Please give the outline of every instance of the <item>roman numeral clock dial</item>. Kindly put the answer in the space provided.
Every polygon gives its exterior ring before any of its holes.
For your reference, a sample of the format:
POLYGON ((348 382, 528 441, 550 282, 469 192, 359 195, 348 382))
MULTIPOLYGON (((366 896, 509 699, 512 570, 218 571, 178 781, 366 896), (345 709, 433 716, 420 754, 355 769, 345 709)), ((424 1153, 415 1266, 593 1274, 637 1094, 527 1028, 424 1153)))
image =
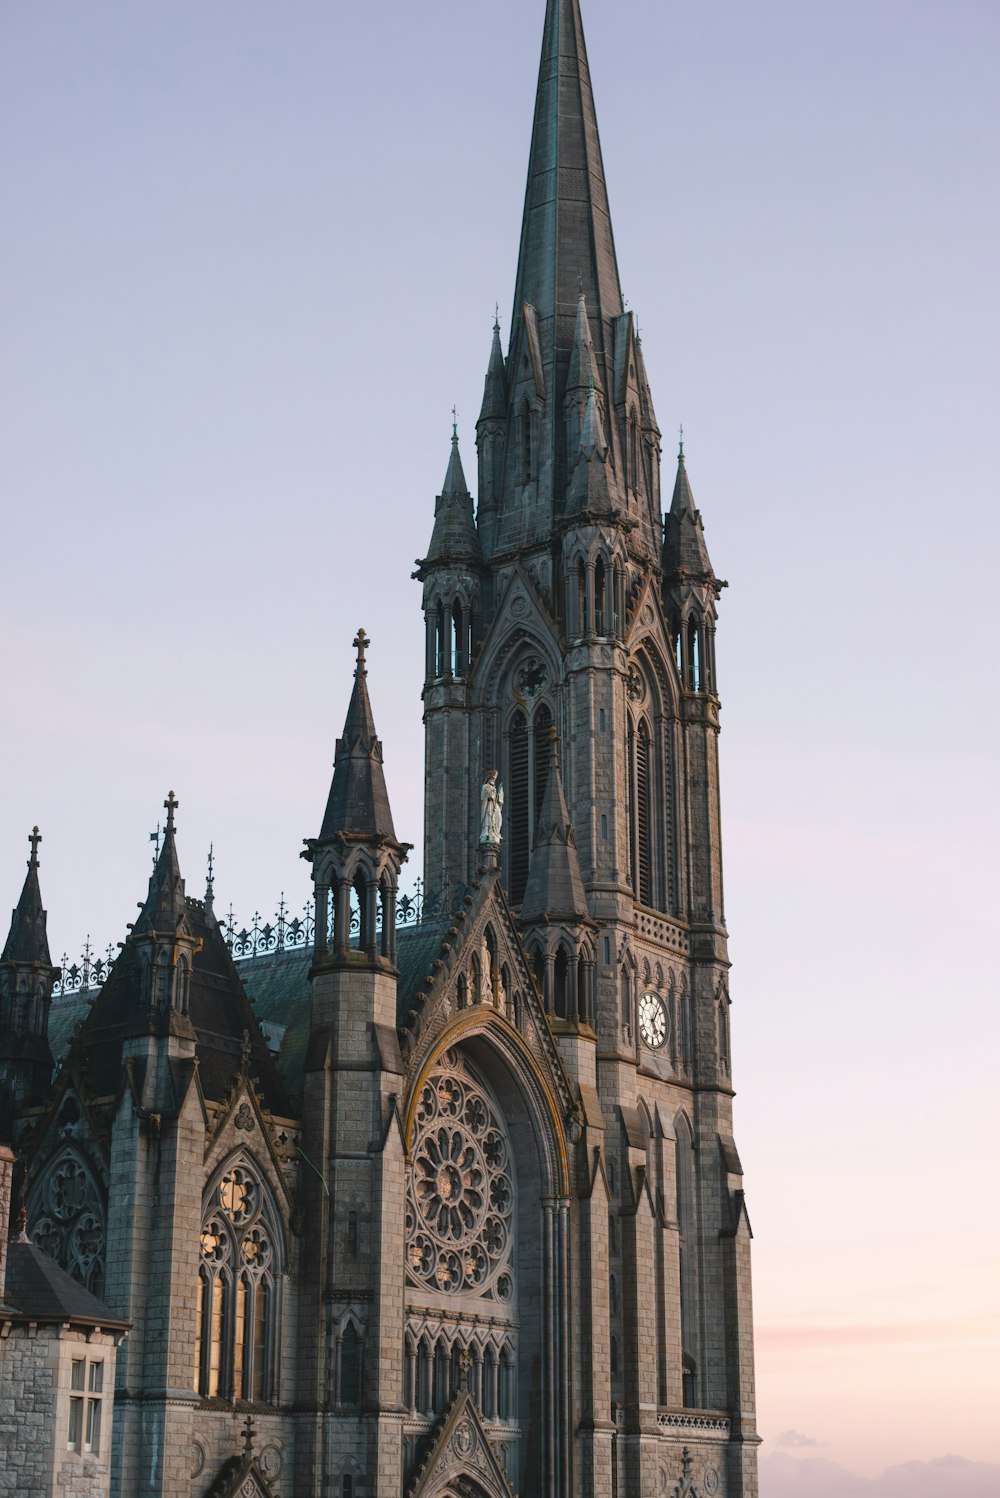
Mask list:
POLYGON ((639 1002, 639 1026, 641 1038, 650 1049, 659 1049, 665 1043, 667 1036, 667 1018, 665 1008, 659 996, 654 993, 644 993, 639 1002))

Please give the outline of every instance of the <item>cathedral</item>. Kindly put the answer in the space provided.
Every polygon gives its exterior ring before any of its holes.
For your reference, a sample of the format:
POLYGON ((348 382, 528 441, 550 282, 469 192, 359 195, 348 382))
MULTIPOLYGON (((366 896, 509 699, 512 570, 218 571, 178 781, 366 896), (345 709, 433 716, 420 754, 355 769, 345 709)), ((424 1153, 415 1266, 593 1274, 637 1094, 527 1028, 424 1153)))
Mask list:
POLYGON ((623 303, 578 0, 547 0, 509 344, 494 325, 477 432, 477 501, 468 486, 456 431, 418 572, 426 631, 423 892, 418 904, 399 890, 410 847, 390 805, 376 723, 379 642, 357 631, 355 671, 327 798, 303 842, 314 894, 305 917, 238 933, 217 909, 211 876, 202 898, 187 893, 182 819, 172 791, 150 886, 114 960, 60 973, 47 946, 37 827, 0 970, 0 1494, 187 1498, 757 1498, 749 1227, 732 1120, 729 968, 721 866, 715 577, 681 448, 668 505, 661 498, 660 436, 635 319, 623 303))

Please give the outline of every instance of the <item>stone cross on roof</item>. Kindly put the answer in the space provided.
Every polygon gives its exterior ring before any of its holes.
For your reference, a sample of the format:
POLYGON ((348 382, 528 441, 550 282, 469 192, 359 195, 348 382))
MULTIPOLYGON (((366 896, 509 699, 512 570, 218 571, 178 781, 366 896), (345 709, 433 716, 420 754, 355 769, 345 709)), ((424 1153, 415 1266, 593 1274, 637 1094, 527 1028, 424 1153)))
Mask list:
POLYGON ((358 653, 358 669, 365 670, 365 652, 372 642, 363 628, 360 628, 352 644, 358 653))
POLYGON ((174 813, 179 806, 179 802, 175 797, 173 790, 168 791, 168 796, 163 804, 167 812, 167 826, 166 831, 171 832, 174 828, 174 813))

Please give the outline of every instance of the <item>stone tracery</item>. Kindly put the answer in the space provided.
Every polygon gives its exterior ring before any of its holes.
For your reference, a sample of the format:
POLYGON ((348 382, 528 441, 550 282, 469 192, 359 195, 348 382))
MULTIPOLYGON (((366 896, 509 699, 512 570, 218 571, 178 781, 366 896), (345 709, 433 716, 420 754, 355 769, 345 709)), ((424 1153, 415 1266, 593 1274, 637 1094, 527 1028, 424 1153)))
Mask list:
POLYGON ((514 1198, 509 1145, 501 1119, 484 1089, 456 1062, 447 1070, 437 1070, 425 1081, 417 1105, 412 1174, 407 1206, 407 1273, 410 1283, 453 1294, 468 1290, 503 1303, 511 1300, 513 1284, 510 1268, 514 1198))

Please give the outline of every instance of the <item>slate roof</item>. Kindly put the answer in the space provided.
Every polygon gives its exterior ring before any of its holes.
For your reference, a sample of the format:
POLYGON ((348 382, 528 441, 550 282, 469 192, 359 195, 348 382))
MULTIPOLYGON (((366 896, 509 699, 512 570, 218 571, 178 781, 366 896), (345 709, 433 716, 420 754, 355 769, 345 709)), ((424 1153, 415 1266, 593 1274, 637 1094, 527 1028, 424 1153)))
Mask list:
MULTIPOLYGON (((207 1097, 217 1100, 226 1094, 239 1063, 243 1029, 250 1028, 253 1048, 252 1070, 262 1079, 275 1075, 284 1101, 280 1108, 267 1101, 274 1089, 265 1089, 265 1103, 280 1116, 293 1116, 301 1100, 303 1071, 309 1032, 309 973, 313 960, 312 947, 295 948, 232 963, 227 950, 223 960, 212 942, 211 972, 200 966, 200 953, 192 977, 192 1018, 196 1026, 202 1085, 207 1097), (281 1035, 276 1056, 231 994, 225 999, 224 992, 234 979, 245 994, 253 1018, 281 1035), (218 1031, 225 1008, 236 1009, 234 1032, 218 1031), (210 1008, 215 1022, 211 1029, 207 1022, 210 1008)), ((96 1024, 86 1029, 82 1039, 91 1052, 87 1075, 95 1097, 116 1090, 120 1066, 120 1039, 127 1021, 127 980, 122 953, 108 982, 121 990, 112 1005, 103 999, 103 990, 84 991, 54 999, 49 1012, 49 1042, 57 1064, 66 1059, 77 1024, 88 1021, 92 1011, 100 1006, 96 1024)), ((403 1027, 444 940, 444 924, 429 921, 397 930, 397 1025, 403 1027)))
POLYGON ((9 1243, 4 1296, 5 1304, 27 1319, 43 1323, 73 1322, 126 1329, 132 1324, 119 1317, 67 1273, 38 1246, 24 1240, 16 1240, 9 1243))
MULTIPOLYGON (((309 1031, 309 973, 314 957, 310 948, 289 950, 264 957, 256 957, 238 964, 239 973, 258 1020, 283 1029, 276 1065, 288 1094, 297 1104, 301 1098, 303 1071, 309 1031)), ((429 922, 397 930, 397 964, 399 971, 397 991, 397 1024, 402 1028, 441 946, 445 930, 441 923, 429 922)))
MULTIPOLYGON (((217 924, 201 902, 187 898, 185 912, 189 931, 203 942, 193 961, 189 991, 189 1017, 195 1031, 200 1083, 206 1097, 214 1102, 224 1099, 240 1066, 244 1031, 250 1032, 251 1072, 258 1078, 263 1104, 278 1116, 289 1116, 289 1100, 243 988, 240 977, 217 924)), ((122 1043, 125 1037, 159 1021, 140 1004, 140 958, 133 942, 126 943, 105 984, 86 1014, 80 1040, 85 1056, 86 1083, 92 1097, 115 1094, 120 1080, 122 1043)), ((80 1014, 61 1004, 53 1007, 52 1016, 59 1024, 61 1049, 80 1014)))

